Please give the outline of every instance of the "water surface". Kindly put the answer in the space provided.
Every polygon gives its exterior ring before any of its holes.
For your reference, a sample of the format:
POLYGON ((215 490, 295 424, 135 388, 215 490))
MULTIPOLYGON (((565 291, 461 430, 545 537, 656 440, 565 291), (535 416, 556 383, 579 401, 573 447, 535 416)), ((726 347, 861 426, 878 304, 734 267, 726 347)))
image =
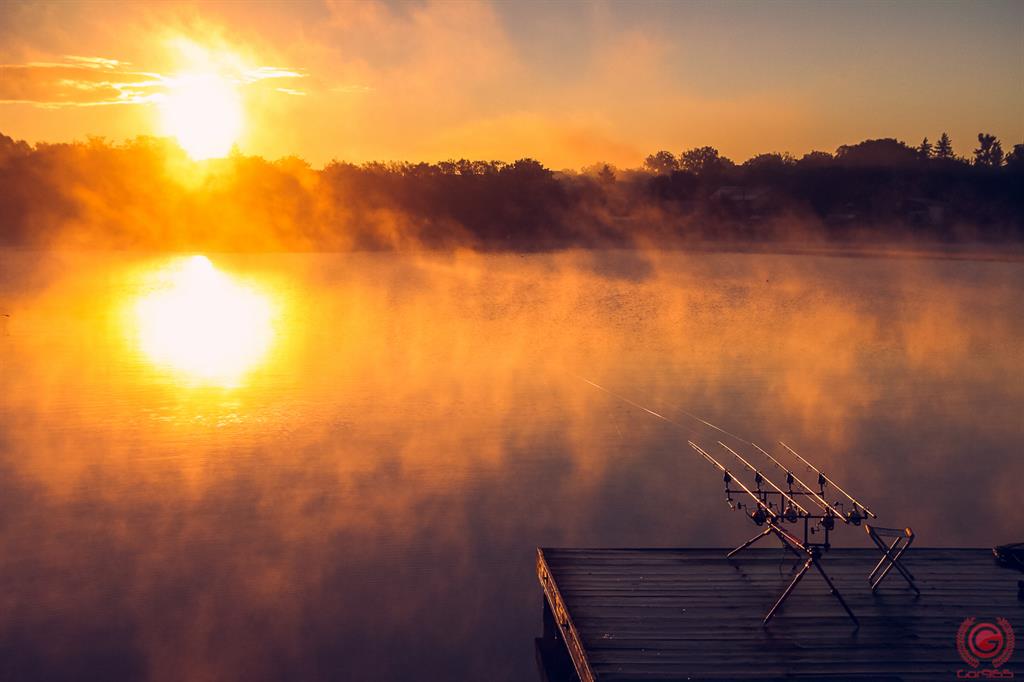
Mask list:
MULTIPOLYGON (((554 255, 209 255, 218 272, 271 301, 270 336, 253 352, 252 333, 217 332, 217 344, 242 348, 237 371, 218 376, 152 351, 139 327, 138 301, 153 294, 153 275, 182 262, 174 255, 0 253, 0 347, 0 679, 380 679, 518 680, 535 678, 532 637, 540 632, 541 599, 532 564, 536 545, 723 546, 746 539, 753 527, 723 504, 720 477, 684 446, 689 437, 714 447, 719 434, 688 418, 690 412, 768 447, 784 439, 869 503, 885 525, 913 525, 923 546, 980 546, 1020 539, 1024 395, 1024 266, 1019 263, 725 254, 579 252, 554 255), (589 386, 583 376, 684 424, 672 426, 589 386)), ((838 544, 866 545, 862 530, 842 529, 838 544)))

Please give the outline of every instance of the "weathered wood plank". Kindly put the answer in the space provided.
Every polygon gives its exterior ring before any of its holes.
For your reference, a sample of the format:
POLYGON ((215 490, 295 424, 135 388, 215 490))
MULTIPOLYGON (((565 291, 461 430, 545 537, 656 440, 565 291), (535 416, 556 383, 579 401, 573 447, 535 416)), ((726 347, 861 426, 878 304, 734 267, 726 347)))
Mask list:
POLYGON ((769 627, 762 627, 761 619, 792 575, 793 560, 774 549, 751 549, 731 563, 720 549, 538 549, 538 575, 578 673, 583 680, 752 680, 813 679, 844 680, 931 680, 956 677, 956 670, 963 667, 955 646, 957 628, 965 617, 1006 617, 1024 632, 1024 604, 1016 599, 1019 574, 996 566, 988 549, 912 549, 905 563, 916 577, 923 594, 916 598, 897 574, 890 575, 879 594, 871 594, 865 577, 880 556, 873 550, 834 548, 823 563, 862 623, 855 629, 818 576, 809 573, 769 627))

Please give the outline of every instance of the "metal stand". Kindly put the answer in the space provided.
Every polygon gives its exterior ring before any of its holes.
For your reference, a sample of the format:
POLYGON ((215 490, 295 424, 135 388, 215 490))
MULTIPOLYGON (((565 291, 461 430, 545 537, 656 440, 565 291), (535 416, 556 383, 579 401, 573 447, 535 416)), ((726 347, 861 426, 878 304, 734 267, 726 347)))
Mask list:
POLYGON ((785 489, 776 484, 738 452, 720 440, 717 444, 729 453, 747 470, 753 473, 753 489, 736 479, 728 468, 701 446, 690 440, 687 444, 722 473, 727 504, 734 510, 741 509, 762 531, 728 553, 728 559, 773 533, 790 552, 805 561, 762 620, 766 626, 812 566, 818 572, 854 624, 859 628, 858 620, 821 564, 822 555, 830 548, 830 534, 838 523, 857 526, 863 523, 869 535, 883 555, 867 577, 873 594, 887 575, 895 568, 915 592, 920 595, 912 574, 900 563, 900 559, 913 542, 914 534, 910 528, 896 529, 873 527, 866 522, 878 516, 785 443, 778 443, 818 476, 816 486, 806 483, 769 453, 752 442, 744 441, 785 473, 785 489), (831 486, 846 498, 847 502, 829 502, 826 496, 826 486, 831 486), (803 539, 783 528, 784 524, 796 525, 803 522, 803 539))
POLYGON ((765 616, 762 622, 766 627, 778 610, 788 598, 809 569, 813 566, 822 577, 830 589, 830 593, 835 597, 853 622, 856 628, 859 628, 859 621, 846 602, 820 563, 823 548, 828 548, 827 535, 825 543, 821 544, 802 541, 773 522, 766 519, 766 529, 735 549, 728 553, 727 557, 731 558, 735 555, 769 534, 775 534, 786 548, 799 557, 806 557, 805 562, 765 616))
POLYGON ((910 528, 898 529, 882 528, 865 524, 865 530, 883 555, 869 574, 868 579, 873 593, 877 590, 880 584, 894 567, 899 572, 916 594, 920 595, 920 589, 916 586, 914 576, 900 563, 900 559, 913 542, 915 535, 910 528), (884 542, 883 538, 893 538, 891 543, 884 542))

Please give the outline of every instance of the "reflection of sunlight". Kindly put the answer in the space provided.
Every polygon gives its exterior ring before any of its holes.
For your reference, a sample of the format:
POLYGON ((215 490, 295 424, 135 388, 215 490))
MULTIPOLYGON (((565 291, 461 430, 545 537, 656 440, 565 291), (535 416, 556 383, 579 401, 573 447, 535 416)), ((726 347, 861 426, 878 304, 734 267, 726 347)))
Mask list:
POLYGON ((273 306, 266 296, 221 272, 203 255, 176 262, 156 275, 157 285, 152 291, 139 298, 134 307, 136 329, 141 349, 154 362, 181 372, 192 381, 227 386, 237 385, 244 374, 265 356, 273 339, 273 306))

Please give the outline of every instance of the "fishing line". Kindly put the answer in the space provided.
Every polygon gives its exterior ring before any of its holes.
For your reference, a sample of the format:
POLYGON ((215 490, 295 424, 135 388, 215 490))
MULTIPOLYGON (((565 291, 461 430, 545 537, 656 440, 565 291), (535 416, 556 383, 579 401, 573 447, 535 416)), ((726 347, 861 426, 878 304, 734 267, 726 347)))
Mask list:
MULTIPOLYGON (((759 451, 775 465, 793 477, 794 482, 798 484, 817 505, 844 519, 845 515, 828 502, 823 495, 806 484, 764 449, 756 444, 681 408, 674 408, 685 415, 717 431, 759 451)), ((573 374, 576 378, 634 407, 685 430, 688 434, 696 435, 696 431, 692 428, 652 410, 593 381, 579 375, 573 374)), ((780 441, 781 445, 801 460, 809 469, 823 476, 820 471, 788 446, 780 441)), ((869 514, 874 517, 873 513, 826 477, 827 481, 854 503, 862 508, 869 514)), ((740 460, 748 468, 756 469, 734 451, 723 443, 718 442, 740 460)))
MULTIPOLYGON (((574 374, 572 375, 586 383, 630 405, 666 422, 686 430, 691 433, 694 433, 689 427, 629 399, 585 377, 574 374)), ((694 414, 679 408, 675 408, 681 413, 703 424, 745 444, 757 447, 755 444, 694 414)))
MULTIPOLYGON (((811 498, 814 502, 830 513, 848 523, 847 516, 828 503, 822 493, 814 490, 798 478, 760 446, 681 408, 675 408, 681 413, 744 444, 754 447, 787 473, 811 498)), ((617 399, 668 423, 683 429, 690 434, 696 434, 694 429, 640 404, 593 381, 579 375, 573 374, 577 378, 617 399)), ((855 510, 860 507, 868 518, 878 518, 875 514, 824 474, 816 467, 783 442, 779 441, 780 445, 798 458, 806 467, 819 475, 820 479, 832 486, 852 503, 855 510)), ((734 450, 718 440, 719 444, 737 458, 745 468, 749 469, 760 475, 760 471, 734 450)), ((801 511, 806 514, 806 510, 773 483, 769 482, 774 489, 792 504, 799 506, 801 511)), ((690 445, 696 449, 707 459, 718 466, 716 461, 690 441, 690 445)))

